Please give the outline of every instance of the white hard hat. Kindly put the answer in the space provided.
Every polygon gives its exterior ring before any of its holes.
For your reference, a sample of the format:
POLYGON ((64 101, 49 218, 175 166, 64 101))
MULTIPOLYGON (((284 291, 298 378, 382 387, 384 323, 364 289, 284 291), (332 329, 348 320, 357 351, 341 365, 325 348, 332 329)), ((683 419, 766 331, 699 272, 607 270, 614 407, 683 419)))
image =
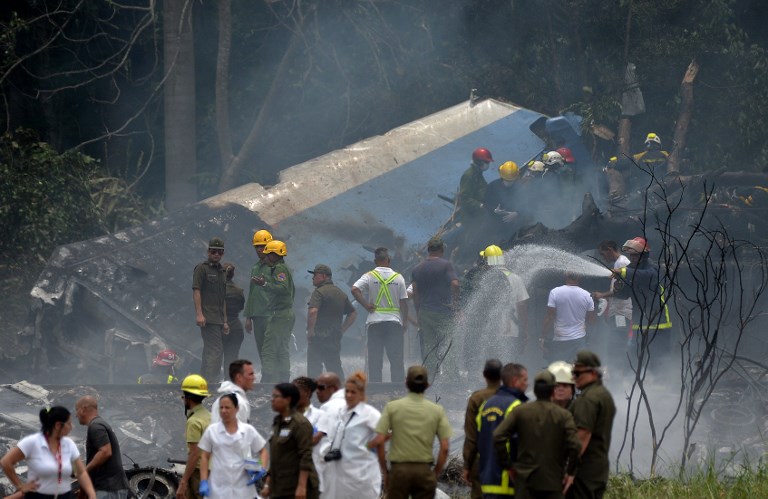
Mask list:
POLYGON ((555 376, 556 383, 560 383, 575 384, 573 379, 572 374, 573 365, 563 361, 555 361, 549 365, 547 369, 555 376))

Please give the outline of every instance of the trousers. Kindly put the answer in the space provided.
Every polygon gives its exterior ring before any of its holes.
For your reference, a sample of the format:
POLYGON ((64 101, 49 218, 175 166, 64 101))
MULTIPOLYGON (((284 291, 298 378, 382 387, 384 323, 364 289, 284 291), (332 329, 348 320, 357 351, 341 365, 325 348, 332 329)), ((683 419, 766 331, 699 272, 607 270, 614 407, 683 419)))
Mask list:
POLYGON ((229 333, 222 336, 223 348, 223 364, 225 375, 227 375, 230 363, 239 358, 239 353, 244 337, 244 327, 239 319, 229 320, 229 333))
POLYGON ((441 372, 445 373, 445 378, 454 379, 458 373, 455 358, 456 345, 453 344, 451 330, 451 314, 422 309, 417 313, 422 337, 422 356, 423 364, 427 369, 432 380, 436 380, 441 372))
POLYGON ((340 379, 345 379, 340 357, 341 343, 341 336, 333 335, 335 336, 316 336, 308 338, 307 355, 307 372, 309 377, 316 378, 323 372, 333 372, 339 375, 340 379))
POLYGON ((290 381, 290 352, 289 348, 290 340, 295 319, 292 310, 289 315, 270 316, 268 320, 265 332, 262 354, 262 383, 286 382, 290 381))
POLYGON ((392 463, 388 481, 387 499, 408 499, 409 495, 413 499, 434 499, 435 493, 437 486, 437 478, 429 463, 392 463))
POLYGON ((402 383, 404 379, 404 330, 398 321, 382 321, 369 324, 367 328, 368 341, 367 345, 369 382, 382 382, 383 357, 385 350, 390 363, 391 383, 402 383))
POLYGON ((203 348, 200 374, 209 383, 215 383, 220 381, 221 368, 223 357, 223 324, 207 324, 201 328, 201 332, 203 343, 203 348))

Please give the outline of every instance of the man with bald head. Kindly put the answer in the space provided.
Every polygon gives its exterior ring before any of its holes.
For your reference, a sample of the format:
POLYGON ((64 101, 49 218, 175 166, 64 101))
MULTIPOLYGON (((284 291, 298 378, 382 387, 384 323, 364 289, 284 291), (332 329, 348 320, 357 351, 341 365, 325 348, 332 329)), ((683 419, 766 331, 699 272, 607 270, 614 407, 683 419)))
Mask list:
POLYGON ((110 425, 99 416, 97 401, 93 396, 83 396, 76 403, 76 414, 79 424, 87 426, 86 453, 86 469, 91 479, 98 499, 128 499, 128 482, 123 468, 119 443, 110 425))

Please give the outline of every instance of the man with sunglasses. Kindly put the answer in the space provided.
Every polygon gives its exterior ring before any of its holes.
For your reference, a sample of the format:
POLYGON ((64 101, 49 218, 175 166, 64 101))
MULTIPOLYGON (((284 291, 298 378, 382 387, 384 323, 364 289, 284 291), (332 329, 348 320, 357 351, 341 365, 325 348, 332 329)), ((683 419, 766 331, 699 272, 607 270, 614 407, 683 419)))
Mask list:
POLYGON ((568 492, 568 499, 594 498, 599 499, 605 494, 609 472, 609 462, 608 457, 613 421, 616 411, 612 396, 602 384, 599 357, 589 350, 581 350, 577 353, 572 374, 576 386, 582 393, 573 403, 571 409, 576 424, 578 437, 581 443, 581 461, 573 485, 568 492))
POLYGON ((208 260, 196 266, 193 273, 193 298, 196 315, 196 323, 201 329, 203 344, 201 375, 207 380, 219 380, 223 357, 223 338, 229 331, 226 319, 226 271, 220 263, 224 253, 224 243, 221 238, 215 237, 209 241, 208 250, 208 260))

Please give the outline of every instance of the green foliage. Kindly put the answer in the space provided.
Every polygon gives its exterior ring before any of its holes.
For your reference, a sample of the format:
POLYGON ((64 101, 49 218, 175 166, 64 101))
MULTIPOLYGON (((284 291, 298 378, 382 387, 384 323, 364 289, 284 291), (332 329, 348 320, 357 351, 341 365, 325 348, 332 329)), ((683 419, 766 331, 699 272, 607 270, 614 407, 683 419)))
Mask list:
POLYGON ((103 175, 99 162, 88 156, 72 150, 60 154, 47 143, 39 141, 35 133, 28 130, 19 130, 14 134, 6 134, 0 137, 0 178, 4 179, 0 193, 0 255, 6 261, 26 260, 30 258, 44 260, 57 245, 101 235, 144 220, 146 211, 141 201, 134 196, 124 181, 103 175))

